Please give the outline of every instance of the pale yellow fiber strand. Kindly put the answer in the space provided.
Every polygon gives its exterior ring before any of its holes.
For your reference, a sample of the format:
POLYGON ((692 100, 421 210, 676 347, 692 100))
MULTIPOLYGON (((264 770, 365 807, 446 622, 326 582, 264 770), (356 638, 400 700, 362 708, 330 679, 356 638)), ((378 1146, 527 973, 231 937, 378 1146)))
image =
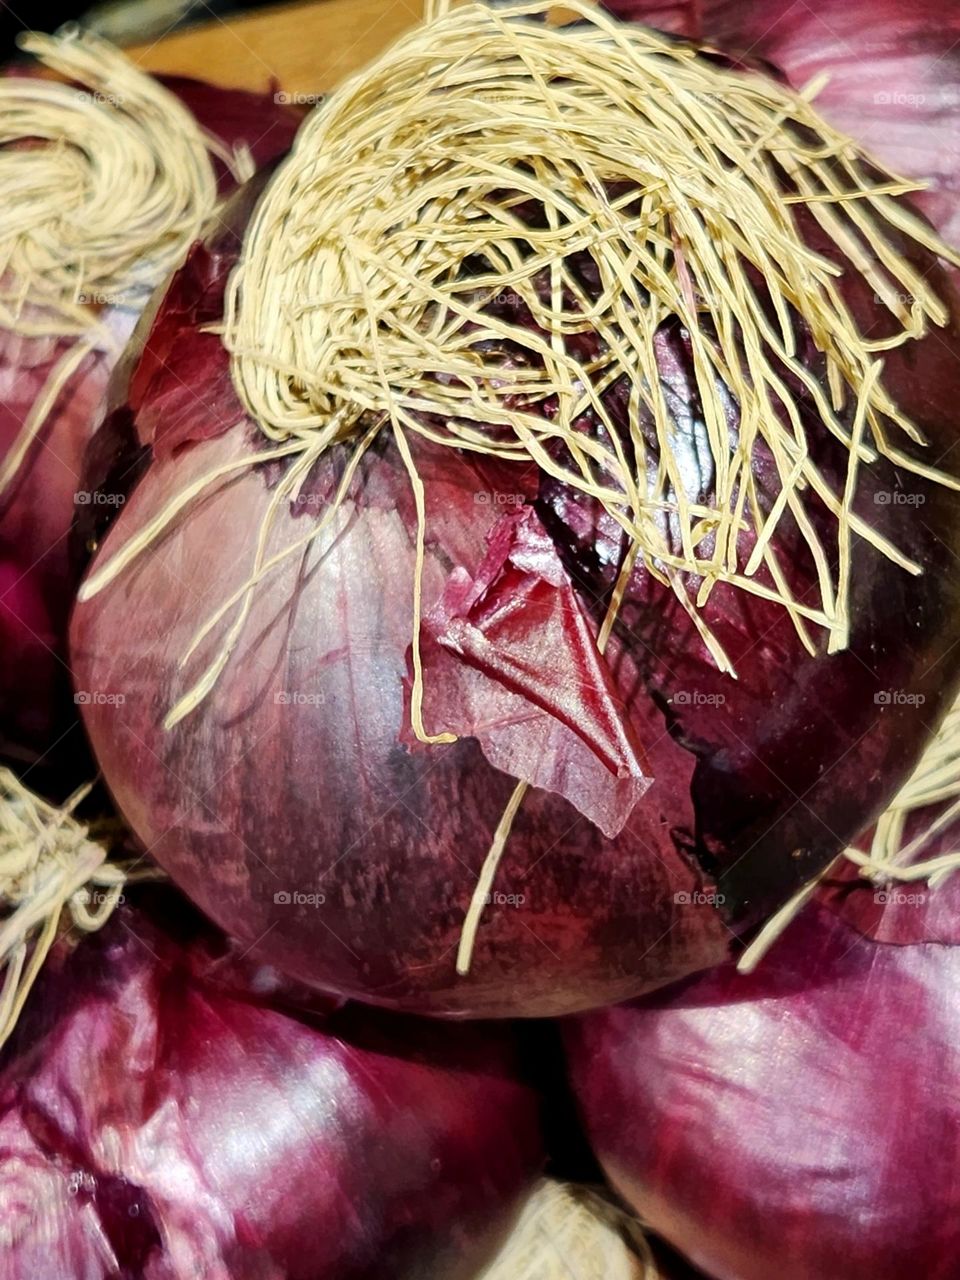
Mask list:
MULTIPOLYGON (((92 838, 88 828, 72 815, 89 792, 89 785, 79 789, 61 808, 51 805, 25 787, 10 770, 0 767, 0 1047, 11 1034, 58 931, 64 911, 75 928, 86 933, 100 928, 114 911, 128 877, 128 868, 108 861, 108 846, 92 838)), ((142 879, 143 870, 133 875, 142 879)))
POLYGON ((231 164, 236 172, 249 172, 249 157, 227 155, 220 144, 206 135, 178 98, 100 38, 74 30, 60 37, 29 33, 19 43, 43 65, 75 83, 13 75, 0 78, 0 327, 25 338, 74 340, 54 366, 0 472, 0 494, 10 484, 52 407, 87 354, 114 343, 99 314, 109 307, 141 308, 151 290, 174 269, 215 208, 217 193, 211 150, 231 164))
POLYGON ((462 976, 469 972, 481 916, 490 894, 495 876, 515 819, 529 788, 526 782, 520 781, 516 785, 507 803, 486 856, 462 926, 456 961, 456 972, 462 976))
POLYGON ((0 464, 0 493, 1 495, 18 471, 37 433, 72 376, 94 348, 94 343, 86 339, 76 339, 56 361, 40 394, 34 402, 16 438, 0 464))
POLYGON ((769 918, 739 958, 737 965, 739 972, 748 974, 754 971, 774 944, 810 900, 830 870, 829 867, 801 887, 784 905, 769 918))

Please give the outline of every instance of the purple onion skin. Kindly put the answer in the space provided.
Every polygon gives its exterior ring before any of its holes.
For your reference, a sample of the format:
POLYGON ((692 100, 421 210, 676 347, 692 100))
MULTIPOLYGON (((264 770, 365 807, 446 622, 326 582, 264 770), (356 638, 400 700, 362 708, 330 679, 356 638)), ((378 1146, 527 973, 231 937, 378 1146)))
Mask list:
POLYGON ((913 1274, 928 1280, 954 1280, 960 1248, 960 1112, 956 1082, 960 1068, 960 1011, 955 996, 960 969, 957 951, 928 945, 889 947, 866 940, 818 906, 797 920, 752 976, 742 976, 729 964, 655 997, 570 1020, 565 1029, 570 1071, 590 1140, 612 1184, 642 1218, 716 1280, 900 1280, 913 1274))
POLYGON ((868 7, 848 0, 819 0, 808 4, 787 0, 605 0, 604 7, 616 16, 717 45, 737 56, 766 60, 784 72, 798 89, 825 73, 830 77, 816 97, 817 108, 837 128, 850 134, 894 172, 926 182, 929 188, 912 198, 951 243, 960 245, 960 160, 956 142, 960 119, 960 11, 953 0, 877 0, 868 7))
MULTIPOLYGON (((0 1070, 0 1190, 3 1202, 3 1276, 13 1280, 353 1280, 472 1280, 501 1242, 542 1163, 537 1094, 517 1076, 510 1032, 494 1026, 440 1027, 348 1007, 295 1016, 278 1008, 271 975, 223 957, 216 942, 161 925, 158 911, 127 907, 100 934, 86 941, 48 976, 0 1070)), ((193 914, 169 894, 165 910, 193 914)))
MULTIPOLYGON (((90 767, 72 700, 72 688, 66 658, 66 634, 69 611, 85 558, 83 547, 70 540, 70 529, 76 513, 83 508, 84 453, 106 410, 115 354, 99 350, 86 359, 56 403, 9 493, 0 498, 0 652, 0 754, 26 766, 42 761, 48 784, 58 790, 58 774, 69 784, 90 767)), ((257 164, 265 164, 289 148, 302 114, 265 95, 222 89, 184 78, 166 76, 163 80, 205 128, 230 147, 247 142, 257 164)), ((0 331, 0 460, 11 448, 34 401, 68 344, 57 340, 26 339, 0 331)), ((101 313, 122 348, 136 324, 137 313, 130 308, 108 307, 101 313)), ((226 195, 235 185, 221 161, 215 161, 220 191, 226 195)))
MULTIPOLYGON (((955 872, 933 889, 925 880, 877 882, 865 879, 854 862, 844 859, 831 871, 818 892, 819 900, 864 935, 877 941, 899 945, 926 942, 960 945, 960 875, 955 872)), ((917 851, 915 861, 932 859, 956 852, 960 841, 960 823, 954 821, 923 842, 917 851)), ((943 805, 912 814, 905 825, 904 844, 928 830, 943 805)), ((870 848, 869 832, 857 844, 862 851, 870 848)))
MULTIPOLYGON (((218 487, 101 595, 74 611, 71 644, 77 687, 125 698, 89 703, 83 713, 104 776, 132 826, 188 894, 221 924, 289 973, 322 988, 384 1005, 446 1016, 555 1015, 627 998, 723 959, 732 929, 748 928, 822 867, 872 819, 906 775, 957 680, 960 586, 950 550, 959 515, 955 496, 881 462, 860 474, 858 511, 926 568, 914 578, 856 542, 851 647, 832 657, 806 655, 784 610, 720 585, 704 612, 739 670, 737 683, 718 674, 675 599, 640 570, 633 579, 608 655, 612 684, 606 704, 585 676, 587 657, 535 610, 509 614, 513 588, 503 578, 490 588, 481 608, 513 620, 482 657, 458 663, 434 616, 463 568, 476 579, 488 547, 515 517, 543 526, 577 590, 576 608, 598 620, 620 550, 609 528, 572 496, 525 467, 496 467, 423 445, 417 453, 426 488, 429 529, 424 585, 427 727, 461 732, 455 746, 412 748, 407 708, 415 519, 407 478, 387 442, 367 459, 337 530, 323 535, 306 563, 288 561, 259 591, 239 644, 211 696, 178 727, 165 732, 162 717, 213 656, 226 628, 217 628, 182 672, 178 663, 205 617, 246 579, 275 473, 249 473, 218 487), (586 725, 613 706, 653 781, 619 835, 604 836, 583 814, 607 786, 599 737, 555 789, 534 788, 520 812, 494 889, 523 903, 487 908, 469 976, 457 977, 453 959, 473 885, 519 771, 496 753, 509 724, 530 720, 518 761, 532 769, 543 752, 544 724, 586 725), (273 901, 276 892, 324 893, 323 910, 273 901), (517 495, 508 518, 475 495, 517 495), (518 683, 515 658, 535 651, 537 673, 518 683), (914 701, 877 703, 876 694, 893 689, 915 694, 914 701), (877 502, 876 495, 906 492, 918 503, 877 502), (542 717, 543 685, 555 700, 553 719, 542 717), (720 911, 697 895, 721 897, 720 911)), ((153 463, 107 535, 103 556, 118 548, 193 478, 261 446, 233 397, 226 355, 200 328, 235 250, 232 237, 197 250, 161 306, 132 383, 126 411, 153 463)), ((932 441, 926 456, 941 458, 955 440, 960 337, 955 322, 929 338, 886 354, 886 385, 932 441)), ((662 369, 674 399, 678 441, 697 430, 684 335, 667 329, 657 337, 662 369)), ((330 494, 344 456, 335 455, 275 523, 277 548, 300 536, 330 494)), ((849 270, 841 284, 847 304, 866 332, 886 333, 870 287, 849 270)), ((781 550, 798 598, 811 587, 814 571, 797 532, 785 523, 781 550)), ((820 469, 842 490, 845 461, 803 404, 820 469)), ((954 307, 957 299, 940 269, 917 251, 916 262, 954 307)), ((607 408, 627 429, 625 397, 614 387, 607 408)), ((826 540, 830 521, 810 512, 826 540)), ((811 223, 810 243, 829 253, 811 223)), ((245 209, 226 220, 242 228, 245 209)))

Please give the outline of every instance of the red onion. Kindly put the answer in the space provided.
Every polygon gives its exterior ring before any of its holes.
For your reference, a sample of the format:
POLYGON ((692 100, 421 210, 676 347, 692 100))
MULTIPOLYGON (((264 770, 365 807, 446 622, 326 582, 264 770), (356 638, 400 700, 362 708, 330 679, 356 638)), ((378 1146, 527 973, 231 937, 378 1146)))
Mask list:
POLYGON ((19 1050, 7 1054, 0 1078, 0 1187, 5 1278, 18 1280, 190 1280, 201 1275, 212 1280, 471 1280, 500 1244, 541 1162, 536 1095, 516 1076, 509 1033, 494 1027, 439 1028, 348 1008, 298 1016, 281 1010, 275 976, 223 954, 223 945, 199 930, 183 903, 168 894, 148 910, 127 906, 45 979, 18 1030, 19 1050))
MULTIPOLYGON (((957 677, 953 644, 960 598, 948 550, 959 513, 953 494, 881 460, 859 470, 858 511, 925 569, 914 578, 857 542, 849 649, 829 656, 807 654, 783 608, 719 582, 700 612, 739 670, 736 683, 718 671, 674 593, 637 565, 604 658, 594 643, 624 550, 619 528, 600 510, 535 467, 466 454, 422 441, 412 444, 429 514, 423 584, 424 713, 428 730, 458 733, 456 744, 422 747, 411 730, 411 604, 417 520, 405 467, 389 442, 369 451, 337 519, 302 562, 293 556, 263 581, 212 693, 171 730, 161 722, 189 683, 180 666, 202 621, 247 580, 258 533, 284 465, 236 471, 168 525, 160 541, 75 613, 71 641, 77 687, 90 696, 84 715, 104 776, 132 826, 184 889, 226 928, 303 981, 377 1003, 446 1015, 554 1014, 625 998, 722 958, 732 930, 751 926, 819 870, 872 818, 905 775, 957 677), (466 977, 453 966, 465 911, 516 777, 533 784, 513 827, 466 977), (877 692, 904 689, 924 700, 879 704, 877 692), (320 912, 301 901, 322 893, 320 912)), ((150 446, 152 465, 110 530, 98 564, 105 564, 199 477, 262 451, 262 440, 233 395, 227 355, 200 328, 185 296, 217 247, 207 246, 174 284, 175 305, 161 307, 129 400, 141 446, 150 446)), ((884 354, 884 380, 897 404, 919 419, 936 457, 955 439, 957 329, 956 325, 884 354)), ((687 334, 665 325, 654 341, 693 500, 707 482, 698 470, 698 410, 687 334)), ((271 550, 302 538, 333 496, 348 453, 332 449, 275 519, 271 550)), ((864 332, 885 332, 871 285, 847 264, 839 289, 864 332)), ((819 467, 841 489, 847 461, 807 403, 802 409, 819 467)), ((782 548, 795 597, 803 600, 817 578, 795 527, 782 548)), ((628 439, 631 410, 622 384, 607 391, 604 408, 628 439)), ((188 661, 199 672, 225 644, 222 620, 188 661)), ((903 247, 954 306, 945 274, 924 251, 903 247)), ((522 302, 505 294, 495 303, 516 326, 532 324, 522 302)), ((803 229, 818 252, 832 253, 810 218, 803 229)), ((803 355, 817 379, 825 375, 812 341, 803 355)), ((757 459, 761 487, 772 463, 757 459)))
POLYGON ((752 975, 741 975, 730 964, 656 997, 572 1020, 566 1030, 570 1069, 590 1139, 611 1182, 643 1218, 716 1280, 900 1280, 911 1273, 936 1280, 954 1277, 960 1242, 960 1108, 958 1104, 960 1025, 955 994, 960 974, 960 953, 933 945, 891 947, 865 940, 821 907, 813 907, 793 924, 752 975))
MULTIPOLYGON (((67 617, 81 567, 82 551, 70 543, 69 532, 79 504, 112 500, 113 494, 89 494, 80 483, 84 450, 105 412, 108 382, 117 354, 104 344, 86 356, 53 406, 8 490, 0 495, 0 644, 6 657, 0 675, 0 752, 18 760, 66 767, 67 758, 83 750, 77 730, 65 653, 67 617)), ((287 149, 299 123, 300 113, 277 103, 275 96, 223 89, 182 78, 161 79, 224 149, 248 148, 255 164, 266 163, 287 149)), ((73 338, 33 337, 0 327, 0 472, 56 362, 68 354, 73 338)), ((113 334, 118 351, 132 332, 141 303, 107 301, 91 304, 91 324, 97 315, 113 334)), ((234 188, 236 180, 221 159, 214 160, 221 193, 234 188)))

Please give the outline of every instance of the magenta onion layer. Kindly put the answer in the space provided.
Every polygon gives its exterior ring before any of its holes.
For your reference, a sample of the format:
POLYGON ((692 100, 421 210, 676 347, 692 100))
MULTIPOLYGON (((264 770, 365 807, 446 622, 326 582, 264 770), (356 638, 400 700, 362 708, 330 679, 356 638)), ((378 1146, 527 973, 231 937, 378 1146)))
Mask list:
MULTIPOLYGON (((926 569, 917 579, 856 543, 850 650, 830 657, 807 655, 783 609, 719 584, 703 613, 740 674, 736 683, 717 672, 675 597, 638 568, 604 661, 592 644, 622 548, 608 521, 531 467, 478 461, 423 443, 416 450, 428 505, 423 637, 426 728, 460 733, 457 744, 424 748, 413 742, 408 713, 415 517, 406 474, 387 441, 368 455, 339 518, 305 558, 289 560, 261 586, 237 648, 207 701, 170 732, 161 721, 187 685, 179 664, 201 622, 245 580, 275 473, 247 471, 219 485, 170 527, 159 544, 73 617, 72 656, 79 688, 124 693, 122 707, 100 700, 83 711, 106 780, 133 827, 184 889, 225 927, 303 981, 381 1004, 446 1015, 550 1015, 620 1000, 722 959, 731 934, 758 921, 848 844, 901 783, 957 680, 960 590, 950 550, 960 515, 955 495, 881 462, 860 470, 858 512, 926 569), (453 958, 476 877, 517 776, 533 783, 510 838, 467 978, 456 976, 453 958), (277 893, 324 895, 323 909, 274 900, 277 893), (877 703, 878 692, 907 689, 916 697, 877 703), (908 489, 915 502, 883 501, 908 489)), ((250 456, 262 445, 233 395, 226 354, 200 327, 216 309, 216 291, 237 253, 228 228, 192 256, 160 309, 127 400, 139 440, 118 461, 147 446, 152 462, 105 539, 105 559, 139 530, 183 487, 223 462, 250 456)), ((955 439, 960 337, 955 319, 943 331, 885 354, 885 385, 931 441, 925 456, 941 458, 955 439)), ((665 326, 655 342, 693 501, 710 489, 696 464, 699 423, 685 334, 665 326)), ((329 499, 346 455, 332 450, 275 525, 277 547, 296 540, 329 499)), ((847 459, 801 399, 809 439, 822 473, 841 490, 847 459)), ((849 267, 839 286, 860 330, 877 335, 882 322, 871 288, 849 267)), ((816 577, 797 530, 785 521, 782 549, 798 599, 816 577)), ((901 247, 956 310, 956 297, 938 265, 907 244, 901 247)), ((628 404, 618 383, 606 394, 606 411, 629 433, 628 404)), ((199 674, 223 640, 224 626, 209 635, 186 669, 199 674)), ((804 232, 817 250, 837 256, 808 218, 804 232)), ((506 293, 496 304, 523 324, 522 307, 506 293)), ((829 540, 829 520, 812 510, 822 538, 829 540)), ((232 230, 241 232, 248 211, 237 206, 232 230)))
POLYGON ((960 89, 960 9, 950 0, 875 0, 867 6, 845 0, 669 0, 604 0, 604 7, 613 14, 690 38, 717 44, 730 53, 767 61, 784 72, 798 89, 824 74, 829 77, 815 99, 819 112, 836 127, 850 134, 893 171, 929 183, 929 189, 914 199, 951 244, 960 244, 960 145, 957 118, 960 89))
POLYGON ((717 1280, 898 1280, 913 1274, 928 1280, 954 1280, 960 1248, 960 1009, 956 1000, 960 953, 930 944, 898 947, 869 942, 819 906, 798 919, 752 975, 743 976, 729 964, 653 998, 569 1020, 565 1031, 570 1070, 590 1140, 612 1184, 645 1221, 717 1280))
MULTIPOLYGON (((85 551, 68 537, 81 493, 84 451, 106 411, 109 381, 116 357, 110 351, 96 350, 84 360, 59 397, 9 491, 0 497, 0 647, 4 660, 0 668, 0 753, 30 763, 54 748, 59 763, 82 749, 81 733, 77 732, 66 653, 67 622, 85 551)), ((163 77, 162 82, 188 107, 202 127, 229 148, 247 145, 257 165, 269 162, 289 147, 301 117, 295 110, 277 103, 275 96, 225 89, 178 77, 163 77)), ((25 337, 0 329, 0 462, 15 442, 25 419, 54 366, 68 348, 67 339, 25 337)), ((100 314, 122 347, 134 328, 138 313, 130 307, 108 306, 100 314)), ((221 161, 214 160, 220 191, 225 194, 236 185, 221 161)))
POLYGON ((224 953, 224 945, 190 923, 193 913, 169 891, 146 909, 128 906, 45 977, 0 1071, 0 1238, 7 1280, 415 1280, 471 1280, 502 1241, 541 1164, 537 1097, 516 1075, 510 1035, 497 1027, 442 1028, 344 1007, 297 1016, 281 1009, 275 976, 224 953))

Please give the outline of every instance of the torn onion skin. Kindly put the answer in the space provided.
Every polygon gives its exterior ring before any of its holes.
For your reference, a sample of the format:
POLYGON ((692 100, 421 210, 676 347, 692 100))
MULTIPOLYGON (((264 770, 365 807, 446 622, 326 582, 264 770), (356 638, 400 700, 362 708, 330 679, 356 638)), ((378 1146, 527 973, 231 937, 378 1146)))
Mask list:
MULTIPOLYGON (((676 599, 637 567, 602 664, 582 638, 598 631, 623 549, 617 534, 582 500, 523 464, 494 464, 422 442, 413 447, 425 490, 427 542, 422 592, 425 728, 461 735, 453 745, 416 744, 409 723, 415 512, 403 464, 385 434, 365 458, 340 513, 302 560, 294 556, 260 585, 238 643, 210 696, 171 730, 163 717, 219 650, 230 619, 214 626, 182 671, 179 664, 204 620, 246 581, 277 470, 240 471, 218 483, 115 581, 74 611, 71 645, 78 687, 123 693, 124 705, 87 704, 83 715, 106 780, 131 825, 182 887, 223 926, 302 981, 374 1003, 443 1016, 550 1016, 624 999, 721 960, 731 934, 762 919, 847 845, 902 782, 958 676, 954 646, 960 591, 949 550, 959 521, 956 495, 882 462, 861 470, 857 511, 926 569, 915 578, 855 539, 850 649, 830 657, 807 654, 783 608, 718 584, 702 612, 739 671, 736 682, 718 672, 676 599), (512 831, 466 977, 453 964, 465 910, 517 776, 534 782, 512 831), (907 688, 927 701, 877 705, 877 691, 907 688), (274 902, 275 892, 324 895, 323 907, 274 902), (875 498, 878 493, 922 493, 923 521, 912 505, 875 498)), ((226 353, 200 336, 186 300, 194 277, 209 308, 210 257, 236 251, 219 243, 196 251, 157 316, 125 410, 153 461, 108 533, 97 563, 104 563, 194 479, 265 447, 252 423, 238 421, 226 353)), ((886 354, 885 385, 927 434, 933 458, 954 441, 960 342, 955 318, 943 331, 886 354)), ((695 459, 698 422, 684 333, 666 329, 656 336, 662 374, 675 406, 678 442, 695 459)), ((331 498, 346 457, 332 449, 276 521, 271 550, 290 545, 331 498)), ((864 331, 884 334, 870 287, 849 267, 838 287, 864 331)), ((800 404, 824 474, 842 490, 846 454, 825 439, 811 404, 800 404)), ((814 573, 785 520, 783 550, 798 597, 813 583, 814 573)), ((918 249, 903 244, 956 314, 957 302, 943 271, 918 249)), ((627 408, 613 386, 606 408, 628 431, 627 408)), ((691 501, 710 483, 687 468, 691 501)))
POLYGON ((717 1280, 900 1280, 907 1275, 953 1280, 960 1251, 960 1111, 955 1081, 960 1065, 960 1014, 955 996, 960 969, 957 950, 930 945, 892 947, 866 940, 818 905, 797 919, 750 976, 727 965, 648 999, 573 1019, 565 1027, 569 1065, 589 1137, 611 1183, 646 1222, 717 1280))
POLYGON ((144 905, 121 907, 112 922, 47 971, 0 1069, 0 1186, 5 1276, 12 1280, 193 1280, 472 1280, 501 1244, 542 1166, 537 1094, 517 1076, 510 1033, 506 1028, 426 1025, 331 1002, 308 1013, 283 1007, 289 995, 271 973, 237 957, 169 890, 144 905))
MULTIPOLYGON (((41 762, 45 784, 56 791, 71 785, 89 766, 75 712, 66 654, 67 619, 85 555, 84 548, 69 538, 74 515, 85 506, 83 455, 91 438, 105 415, 115 354, 105 349, 92 352, 68 381, 7 493, 0 495, 0 693, 0 754, 26 767, 41 762)), ((229 147, 248 145, 256 164, 266 163, 288 149, 302 114, 276 101, 274 96, 224 89, 180 77, 161 77, 162 83, 180 98, 204 128, 229 147)), ((17 439, 21 426, 54 366, 70 345, 66 339, 25 337, 0 328, 0 463, 17 439)), ((133 307, 107 306, 99 311, 121 351, 138 319, 133 307)), ((213 159, 220 190, 224 195, 236 185, 223 162, 213 159)))

